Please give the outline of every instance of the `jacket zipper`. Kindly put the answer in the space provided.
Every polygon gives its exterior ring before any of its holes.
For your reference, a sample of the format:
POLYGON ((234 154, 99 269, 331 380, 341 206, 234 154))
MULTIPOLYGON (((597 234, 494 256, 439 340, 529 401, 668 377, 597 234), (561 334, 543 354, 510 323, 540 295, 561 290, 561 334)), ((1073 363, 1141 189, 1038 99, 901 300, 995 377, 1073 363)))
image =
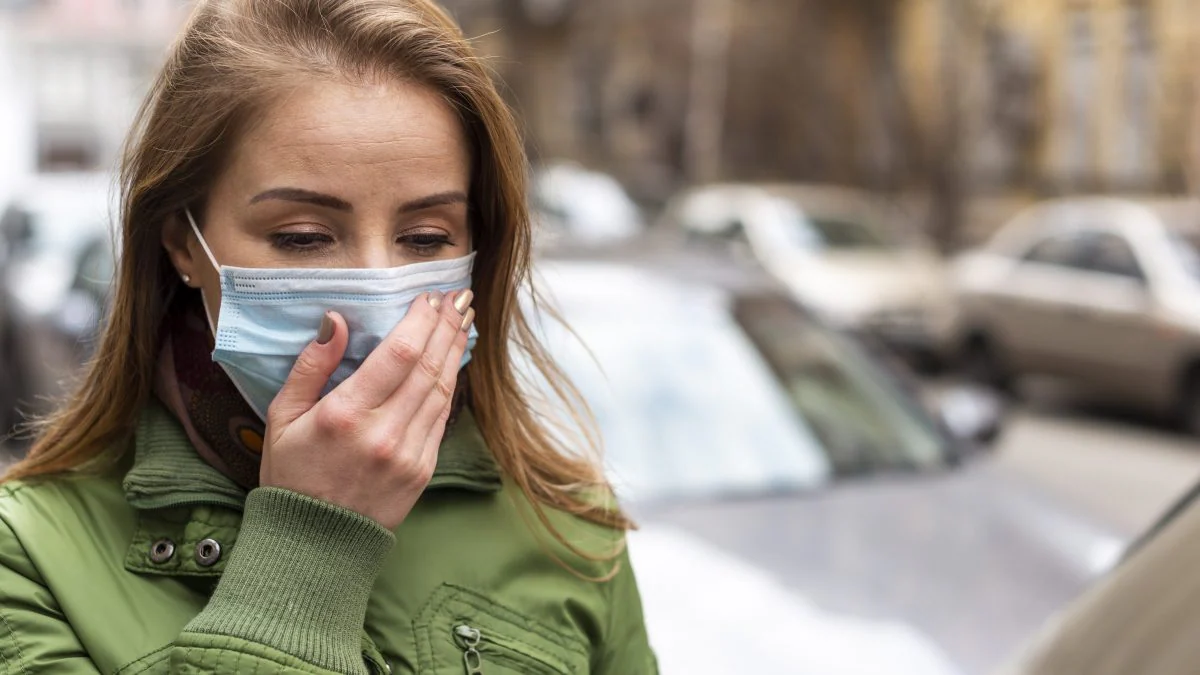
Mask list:
POLYGON ((547 655, 531 652, 528 647, 501 634, 494 633, 484 634, 481 630, 466 624, 460 624, 453 629, 458 643, 463 652, 466 675, 483 675, 483 658, 479 648, 485 643, 492 645, 502 652, 519 655, 537 665, 536 673, 566 673, 570 671, 566 664, 547 662, 547 655))
POLYGON ((482 658, 477 648, 482 640, 482 634, 478 629, 465 625, 459 625, 454 630, 462 649, 466 675, 483 675, 482 664, 482 658))

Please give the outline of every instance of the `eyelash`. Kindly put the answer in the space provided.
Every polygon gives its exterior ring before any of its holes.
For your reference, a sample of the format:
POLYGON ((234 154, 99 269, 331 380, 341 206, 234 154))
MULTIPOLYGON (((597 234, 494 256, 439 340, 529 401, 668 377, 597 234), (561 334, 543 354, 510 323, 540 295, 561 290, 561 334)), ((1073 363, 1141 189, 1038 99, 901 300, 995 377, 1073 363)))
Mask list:
MULTIPOLYGON (((315 253, 333 242, 332 237, 323 233, 296 232, 292 233, 279 233, 271 236, 272 245, 279 250, 305 254, 315 253)), ((451 239, 445 235, 429 233, 418 233, 399 237, 397 241, 405 245, 417 255, 428 257, 434 256, 447 246, 453 245, 451 239)))

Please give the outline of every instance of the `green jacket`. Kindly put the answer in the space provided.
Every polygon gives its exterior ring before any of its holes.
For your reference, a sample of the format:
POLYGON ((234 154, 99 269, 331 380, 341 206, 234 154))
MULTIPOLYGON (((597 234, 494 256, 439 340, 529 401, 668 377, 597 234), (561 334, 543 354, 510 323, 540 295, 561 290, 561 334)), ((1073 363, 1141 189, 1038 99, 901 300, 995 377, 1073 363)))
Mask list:
MULTIPOLYGON (((0 485, 0 673, 375 673, 556 675, 564 672, 638 675, 657 671, 644 629, 639 593, 626 557, 619 558, 620 572, 609 582, 587 581, 554 560, 551 551, 585 576, 601 576, 612 563, 584 563, 540 527, 524 494, 501 475, 470 416, 465 413, 443 444, 435 475, 426 493, 395 534, 359 514, 276 487, 245 491, 201 460, 176 421, 158 405, 147 406, 135 435, 132 466, 122 475, 74 475, 0 485)), ((585 550, 608 551, 620 534, 553 510, 548 515, 565 536, 585 550)))

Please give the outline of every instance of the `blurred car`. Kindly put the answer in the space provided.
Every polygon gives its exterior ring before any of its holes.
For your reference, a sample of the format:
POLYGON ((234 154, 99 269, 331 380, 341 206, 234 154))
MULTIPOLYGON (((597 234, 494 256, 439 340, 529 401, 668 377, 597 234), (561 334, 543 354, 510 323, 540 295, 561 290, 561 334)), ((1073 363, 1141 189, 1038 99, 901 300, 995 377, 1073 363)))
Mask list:
POLYGON ((1124 403, 1173 416, 1194 434, 1200 435, 1200 205, 1193 202, 1147 202, 1102 197, 1059 200, 1036 205, 1007 223, 984 248, 966 253, 955 263, 955 281, 962 313, 961 358, 965 371, 979 381, 1010 389, 1018 375, 1031 374, 1057 376, 1124 403))
POLYGON ((1188 675, 1196 672, 1200 657, 1200 641, 1195 640, 1200 627, 1200 541, 1200 485, 1187 495, 1129 551, 1122 562, 1090 590, 1047 623, 1043 631, 1017 657, 1002 675, 1188 675))
POLYGON ((13 424, 12 407, 14 403, 22 416, 44 412, 54 398, 60 396, 90 351, 90 344, 111 276, 111 255, 97 250, 111 247, 109 224, 113 206, 114 187, 111 175, 86 173, 41 174, 31 179, 0 211, 0 229, 8 254, 3 270, 4 346, 2 371, 7 375, 8 423, 13 424), (107 271, 92 269, 97 265, 109 265, 107 271))
POLYGON ((645 228, 640 209, 617 180, 607 174, 586 169, 578 164, 567 162, 547 163, 535 171, 532 177, 530 200, 535 229, 535 243, 540 247, 559 245, 599 245, 622 241, 641 234, 645 228))
POLYGON ((651 634, 664 673, 910 673, 923 675, 987 672, 1120 553, 1121 540, 987 463, 961 461, 972 454, 974 439, 994 436, 998 410, 987 399, 959 389, 946 395, 932 415, 861 343, 814 318, 768 276, 723 257, 676 253, 653 254, 641 246, 597 260, 556 258, 540 262, 538 285, 575 333, 539 314, 534 327, 594 411, 605 444, 607 466, 619 493, 642 527, 629 539, 651 634))
POLYGON ((727 184, 690 189, 673 199, 666 208, 662 222, 695 238, 733 241, 744 245, 765 268, 788 286, 798 299, 839 327, 873 333, 901 352, 925 362, 939 361, 954 332, 954 309, 946 265, 935 250, 885 209, 879 200, 862 191, 834 186, 727 184))

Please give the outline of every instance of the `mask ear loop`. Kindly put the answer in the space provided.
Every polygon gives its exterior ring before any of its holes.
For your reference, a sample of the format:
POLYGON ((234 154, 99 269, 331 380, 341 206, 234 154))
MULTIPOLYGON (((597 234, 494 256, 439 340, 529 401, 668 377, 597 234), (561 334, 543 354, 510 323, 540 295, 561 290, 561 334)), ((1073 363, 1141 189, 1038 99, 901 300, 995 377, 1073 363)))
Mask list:
MULTIPOLYGON (((221 268, 199 229, 193 216, 189 208, 185 207, 185 214, 193 232, 197 238, 214 269, 220 275, 221 268)), ((217 325, 212 317, 207 300, 204 296, 204 291, 201 286, 200 291, 202 298, 202 303, 208 324, 212 333, 215 337, 217 333, 217 325)))

